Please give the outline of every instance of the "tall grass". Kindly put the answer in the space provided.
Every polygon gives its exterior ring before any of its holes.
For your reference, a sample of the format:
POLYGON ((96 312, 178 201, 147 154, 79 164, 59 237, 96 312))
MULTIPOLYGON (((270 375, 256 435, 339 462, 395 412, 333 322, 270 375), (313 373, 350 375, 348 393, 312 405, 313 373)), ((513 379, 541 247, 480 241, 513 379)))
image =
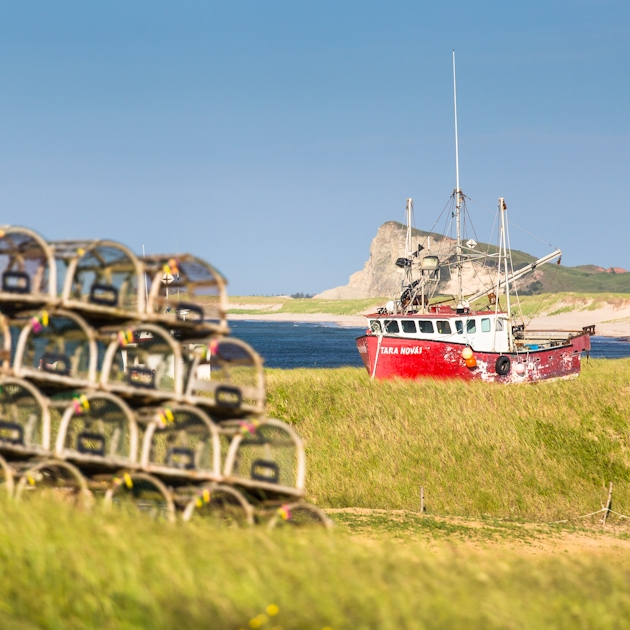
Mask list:
POLYGON ((432 548, 412 538, 402 545, 391 540, 363 542, 342 534, 310 530, 282 532, 220 530, 204 525, 165 525, 119 513, 83 513, 59 504, 1 504, 0 509, 0 625, 5 628, 27 629, 140 628, 206 628, 214 630, 245 628, 308 629, 491 628, 622 628, 630 619, 630 568, 614 554, 551 555, 536 557, 503 550, 499 557, 491 550, 432 548), (272 618, 265 612, 271 604, 278 610, 272 618))
MULTIPOLYGON (((120 511, 105 512, 99 505, 90 514, 53 501, 0 502, 0 627, 19 629, 150 628, 272 629, 517 628, 620 628, 630 624, 630 561, 611 545, 581 550, 579 555, 559 553, 566 530, 555 534, 560 542, 550 552, 536 554, 510 549, 516 534, 470 546, 461 526, 429 515, 489 515, 511 519, 550 520, 599 509, 603 482, 614 481, 614 508, 628 513, 630 472, 628 419, 630 415, 630 360, 587 363, 579 380, 532 386, 508 386, 430 381, 372 382, 358 369, 269 371, 270 412, 295 424, 307 440, 309 497, 324 506, 418 509, 418 486, 426 486, 429 517, 379 513, 372 530, 367 516, 353 530, 351 513, 337 530, 222 530, 202 521, 170 525, 120 511)), ((507 521, 500 527, 511 531, 518 526, 507 521)))
POLYGON ((630 360, 593 360, 584 363, 580 379, 535 385, 507 386, 432 380, 371 382, 363 369, 268 371, 269 413, 294 424, 307 442, 309 499, 325 507, 354 506, 391 509, 418 509, 420 485, 425 487, 427 507, 430 513, 472 516, 489 515, 495 517, 549 521, 599 510, 605 496, 604 485, 613 480, 615 508, 630 515, 630 360))

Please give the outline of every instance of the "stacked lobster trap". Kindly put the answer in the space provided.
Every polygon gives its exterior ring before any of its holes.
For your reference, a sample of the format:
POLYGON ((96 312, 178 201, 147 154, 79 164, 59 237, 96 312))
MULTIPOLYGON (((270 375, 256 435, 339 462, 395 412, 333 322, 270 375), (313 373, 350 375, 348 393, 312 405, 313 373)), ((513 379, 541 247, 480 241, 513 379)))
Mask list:
POLYGON ((210 517, 233 522, 304 523, 330 524, 322 510, 304 502, 305 458, 302 440, 290 425, 264 416, 266 391, 262 359, 249 345, 229 335, 226 317, 226 283, 220 273, 206 262, 189 254, 139 257, 123 245, 109 240, 48 242, 33 231, 20 227, 0 227, 0 477, 6 491, 23 501, 43 491, 88 506, 99 496, 109 505, 133 507, 165 519, 210 517))

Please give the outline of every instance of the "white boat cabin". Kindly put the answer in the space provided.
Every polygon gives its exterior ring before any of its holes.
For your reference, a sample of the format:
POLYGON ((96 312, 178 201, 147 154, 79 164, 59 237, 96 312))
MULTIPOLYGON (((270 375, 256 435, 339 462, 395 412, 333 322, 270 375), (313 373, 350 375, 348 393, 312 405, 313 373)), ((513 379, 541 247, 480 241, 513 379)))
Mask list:
POLYGON ((508 321, 507 313, 474 312, 458 314, 450 312, 402 315, 381 315, 368 317, 369 325, 373 334, 382 334, 387 337, 454 343, 464 346, 469 345, 474 351, 497 352, 509 352, 508 321))

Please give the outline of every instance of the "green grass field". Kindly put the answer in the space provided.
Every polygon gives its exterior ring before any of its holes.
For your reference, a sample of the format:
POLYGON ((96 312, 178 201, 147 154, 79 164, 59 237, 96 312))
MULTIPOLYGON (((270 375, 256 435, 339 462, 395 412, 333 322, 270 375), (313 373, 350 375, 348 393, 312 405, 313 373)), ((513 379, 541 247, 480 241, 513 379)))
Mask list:
MULTIPOLYGON (((452 532, 432 538, 426 527, 410 526, 375 536, 358 535, 343 524, 333 533, 316 530, 282 531, 215 529, 204 524, 167 525, 124 514, 83 513, 62 505, 2 505, 3 518, 0 522, 0 625, 5 628, 27 629, 139 628, 292 629, 507 628, 622 628, 630 618, 630 605, 628 548, 581 549, 567 549, 566 541, 576 533, 537 534, 527 545, 516 545, 512 538, 500 538, 499 544, 455 542, 452 532), (535 552, 541 541, 556 543, 547 550, 535 552)), ((432 519, 415 519, 426 524, 432 519)))
POLYGON ((430 513, 464 516, 488 516, 539 521, 554 520, 594 511, 604 498, 604 485, 614 481, 616 504, 630 514, 630 360, 585 360, 580 379, 520 387, 432 380, 371 382, 363 369, 269 371, 269 413, 294 423, 307 442, 310 499, 324 507, 355 507, 417 510, 420 485, 425 487, 430 513))
POLYGON ((99 505, 89 514, 58 503, 0 503, 0 628, 181 628, 244 629, 545 628, 623 628, 630 622, 630 522, 613 515, 604 530, 597 516, 575 521, 571 518, 601 509, 607 482, 614 481, 613 509, 630 515, 630 360, 585 362, 578 381, 509 387, 451 382, 371 382, 362 369, 268 371, 270 414, 293 423, 307 441, 308 499, 330 509, 337 526, 332 532, 312 530, 219 529, 203 522, 171 525, 124 513, 107 513, 99 505), (419 513, 419 486, 426 488, 426 514, 419 513))

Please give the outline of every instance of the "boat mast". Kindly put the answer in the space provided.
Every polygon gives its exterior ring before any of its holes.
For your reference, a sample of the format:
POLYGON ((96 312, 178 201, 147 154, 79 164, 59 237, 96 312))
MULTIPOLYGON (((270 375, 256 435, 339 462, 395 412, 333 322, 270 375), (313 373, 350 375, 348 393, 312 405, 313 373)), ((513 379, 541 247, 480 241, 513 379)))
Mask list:
POLYGON ((406 218, 407 228, 405 250, 405 257, 409 259, 412 253, 412 233, 413 211, 413 198, 408 198, 406 202, 406 218))
POLYGON ((498 275, 501 276, 501 257, 503 258, 504 268, 504 278, 506 301, 506 308, 508 317, 507 321, 508 331, 508 337, 510 348, 512 350, 513 343, 511 329, 511 315, 510 292, 510 280, 508 263, 507 242, 507 220, 506 222, 507 207, 504 198, 499 198, 499 208, 501 219, 501 225, 500 250, 498 275))
POLYGON ((413 213, 413 199, 409 197, 406 201, 406 227, 407 225, 405 248, 405 260, 408 261, 404 269, 403 280, 403 292, 407 287, 410 292, 413 279, 412 266, 411 262, 412 256, 412 235, 413 213))
POLYGON ((453 72, 454 100, 455 145, 456 171, 456 188, 454 192, 456 196, 456 206, 455 210, 456 228, 457 237, 456 250, 457 286, 458 293, 457 298, 458 304, 462 302, 463 297, 462 274, 462 250, 460 213, 462 198, 459 181, 459 166, 458 143, 457 99, 456 88, 456 77, 455 50, 452 51, 453 72))

